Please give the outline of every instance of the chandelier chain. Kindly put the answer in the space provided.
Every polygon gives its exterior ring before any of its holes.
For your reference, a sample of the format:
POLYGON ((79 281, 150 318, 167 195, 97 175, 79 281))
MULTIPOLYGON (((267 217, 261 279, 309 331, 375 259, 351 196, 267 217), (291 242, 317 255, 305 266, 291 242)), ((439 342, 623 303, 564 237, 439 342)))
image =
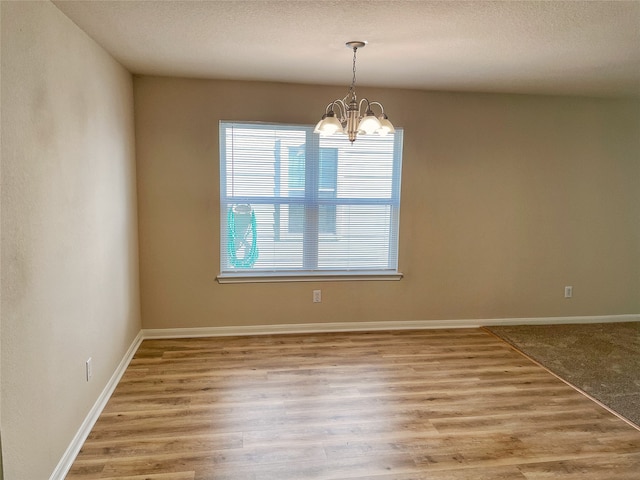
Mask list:
POLYGON ((352 82, 349 90, 349 94, 351 98, 351 100, 355 100, 356 98, 355 92, 356 76, 356 57, 357 47, 353 47, 353 60, 352 73, 353 71, 352 82))

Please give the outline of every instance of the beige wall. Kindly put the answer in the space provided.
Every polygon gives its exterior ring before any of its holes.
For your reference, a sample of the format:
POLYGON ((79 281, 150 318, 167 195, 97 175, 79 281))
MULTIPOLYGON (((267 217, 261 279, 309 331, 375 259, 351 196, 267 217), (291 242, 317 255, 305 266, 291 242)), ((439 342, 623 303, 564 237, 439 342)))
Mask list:
POLYGON ((360 89, 359 93, 382 101, 394 124, 405 128, 399 265, 406 278, 398 282, 354 282, 220 285, 214 280, 219 270, 219 221, 218 120, 251 120, 314 124, 329 100, 346 94, 346 88, 261 83, 134 77, 137 151, 142 318, 144 328, 204 327, 304 323, 598 315, 640 313, 640 197, 637 183, 640 176, 640 105, 638 101, 504 95, 430 93, 417 91, 360 89), (563 286, 574 285, 574 299, 563 299, 563 286), (311 291, 322 288, 322 304, 313 304, 311 291))
POLYGON ((5 473, 7 479, 41 480, 48 479, 140 329, 133 119, 133 92, 131 75, 102 50, 49 2, 2 2, 2 195, 1 199, 2 259, 2 437, 5 473), (85 359, 93 357, 94 370, 91 382, 85 381, 85 359))

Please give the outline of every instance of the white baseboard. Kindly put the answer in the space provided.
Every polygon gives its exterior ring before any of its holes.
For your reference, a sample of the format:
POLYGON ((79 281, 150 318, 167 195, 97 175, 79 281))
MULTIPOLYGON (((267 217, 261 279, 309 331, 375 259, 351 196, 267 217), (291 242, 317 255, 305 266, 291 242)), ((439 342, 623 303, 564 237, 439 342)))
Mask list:
POLYGON ((640 321, 640 314, 625 314, 621 315, 589 316, 553 317, 510 318, 500 319, 487 319, 483 321, 482 326, 520 325, 540 325, 563 324, 578 324, 601 323, 632 322, 640 321))
POLYGON ((64 480, 80 450, 112 394, 143 339, 143 333, 141 330, 135 338, 95 403, 89 412, 75 436, 48 480, 64 480))
POLYGON ((422 320, 412 321, 354 322, 299 324, 260 325, 252 326, 238 326, 156 329, 143 329, 143 335, 144 339, 179 338, 280 334, 311 333, 391 330, 412 330, 454 328, 477 328, 481 326, 562 324, 601 323, 640 321, 640 315, 634 314, 626 315, 586 316, 483 319, 422 320))
POLYGON ((465 320, 446 320, 444 321, 399 321, 377 322, 342 322, 328 323, 294 324, 261 325, 253 326, 213 327, 161 329, 144 329, 144 338, 183 338, 196 337, 219 336, 263 335, 278 334, 313 333, 359 331, 394 330, 452 328, 459 328, 478 327, 480 324, 465 320))

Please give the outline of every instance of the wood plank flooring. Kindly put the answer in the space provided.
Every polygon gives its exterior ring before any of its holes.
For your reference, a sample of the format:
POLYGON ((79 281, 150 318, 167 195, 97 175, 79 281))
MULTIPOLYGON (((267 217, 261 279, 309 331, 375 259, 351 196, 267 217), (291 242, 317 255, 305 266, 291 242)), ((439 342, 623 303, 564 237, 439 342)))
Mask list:
POLYGON ((640 432, 568 386, 491 335, 479 329, 341 333, 157 340, 144 340, 73 465, 66 479, 171 480, 331 480, 457 480, 638 479, 640 470, 640 432))

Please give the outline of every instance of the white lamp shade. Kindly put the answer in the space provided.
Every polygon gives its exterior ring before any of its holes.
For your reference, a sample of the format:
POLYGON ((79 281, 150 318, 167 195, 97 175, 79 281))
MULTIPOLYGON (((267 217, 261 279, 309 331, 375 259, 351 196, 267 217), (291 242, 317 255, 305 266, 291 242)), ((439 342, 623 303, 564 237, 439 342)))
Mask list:
POLYGON ((328 116, 320 121, 318 125, 316 126, 316 130, 322 135, 332 135, 338 132, 342 133, 342 125, 338 119, 334 116, 328 116))
POLYGON ((367 134, 374 134, 377 130, 381 128, 381 124, 379 120, 373 115, 367 115, 363 117, 358 126, 358 131, 363 131, 367 134))
POLYGON ((383 136, 389 133, 394 133, 395 129, 391 122, 386 117, 381 115, 379 119, 381 126, 378 132, 381 136, 383 136))

